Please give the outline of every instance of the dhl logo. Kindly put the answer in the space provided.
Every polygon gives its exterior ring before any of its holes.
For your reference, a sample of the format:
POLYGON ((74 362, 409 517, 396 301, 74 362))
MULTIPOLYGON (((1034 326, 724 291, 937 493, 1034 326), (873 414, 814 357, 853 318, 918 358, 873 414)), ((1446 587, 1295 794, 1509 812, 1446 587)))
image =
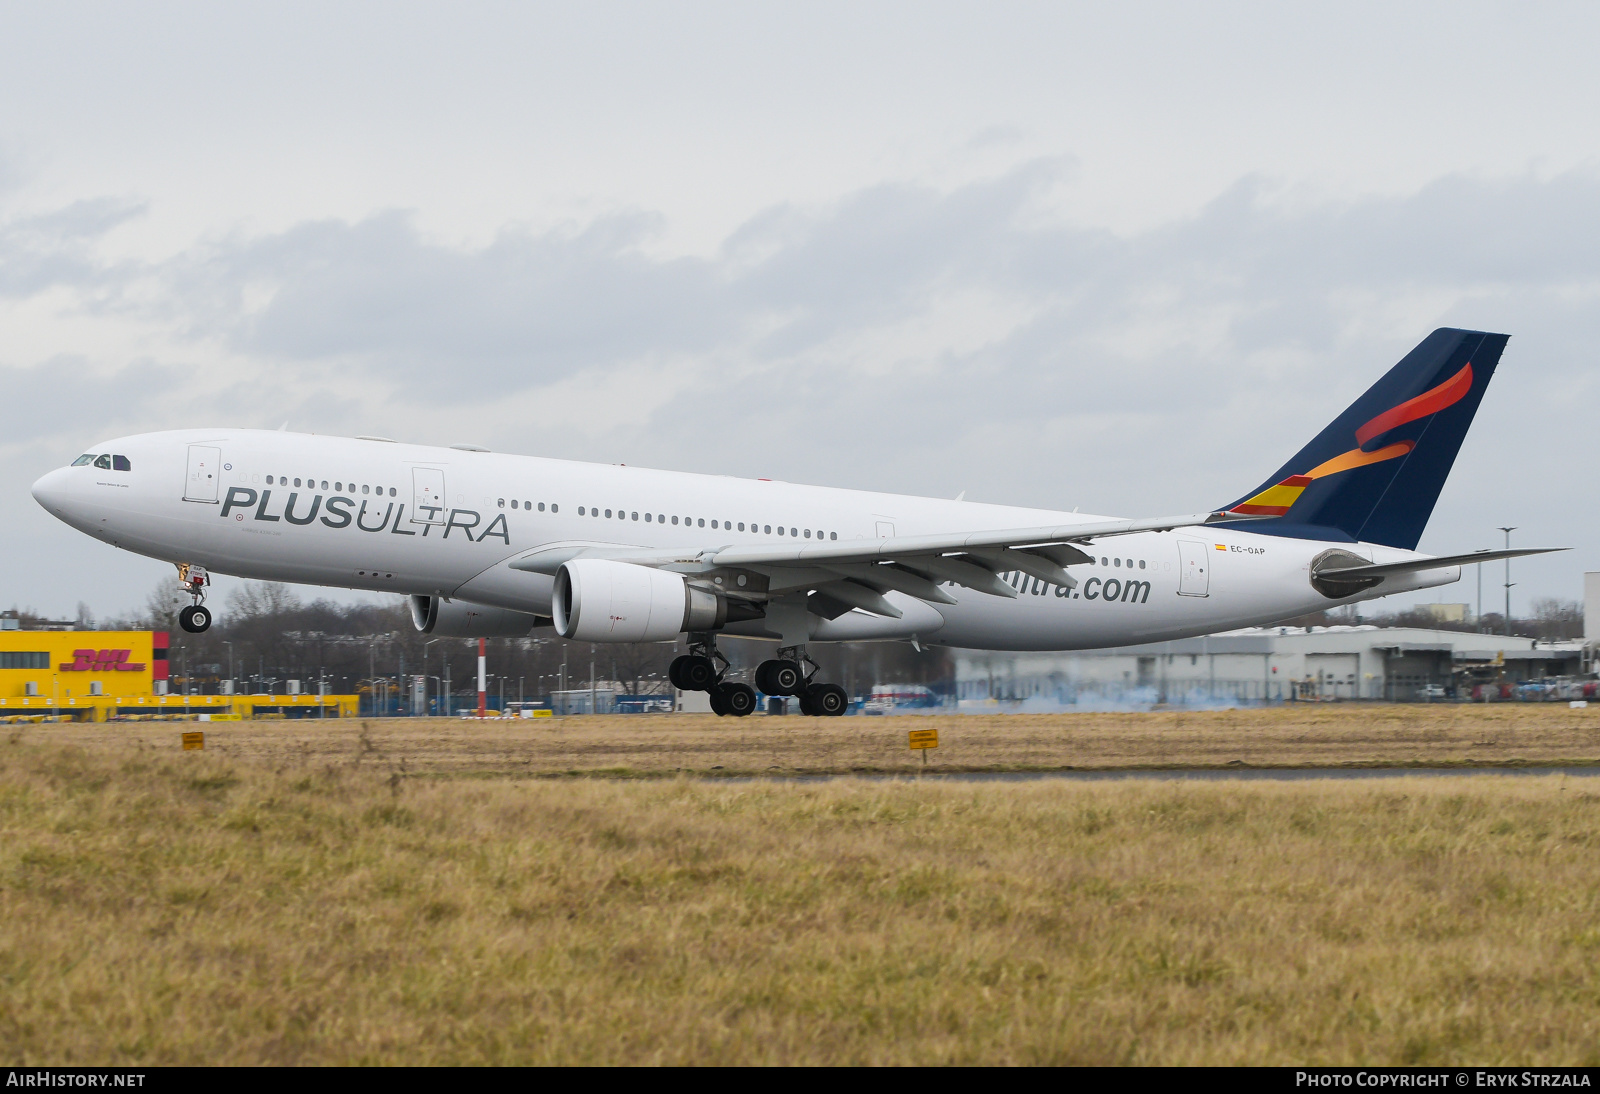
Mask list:
POLYGON ((126 671, 130 672, 143 671, 146 667, 146 663, 134 663, 127 661, 132 651, 125 649, 120 650, 106 649, 97 651, 92 649, 79 649, 73 651, 74 662, 59 664, 60 671, 87 672, 126 671))
POLYGON ((1232 508, 1229 512, 1253 516, 1281 516, 1287 514, 1303 492, 1313 481, 1333 474, 1398 458, 1409 454, 1415 447, 1415 441, 1400 441, 1368 452, 1363 447, 1368 442, 1400 426, 1446 409, 1463 399, 1471 389, 1474 380, 1470 361, 1456 374, 1439 385, 1375 417, 1356 430, 1357 447, 1343 453, 1302 474, 1292 475, 1232 508))

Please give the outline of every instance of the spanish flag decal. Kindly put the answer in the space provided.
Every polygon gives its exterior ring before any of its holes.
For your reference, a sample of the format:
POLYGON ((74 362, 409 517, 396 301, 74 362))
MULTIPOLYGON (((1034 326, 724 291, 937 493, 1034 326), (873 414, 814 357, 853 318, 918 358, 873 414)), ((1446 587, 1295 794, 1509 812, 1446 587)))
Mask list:
POLYGON ((1281 516, 1286 514, 1313 479, 1306 475, 1293 475, 1259 493, 1246 501, 1234 507, 1231 512, 1254 516, 1281 516))
POLYGON ((1445 409, 1457 403, 1469 393, 1474 378, 1470 361, 1452 377, 1433 388, 1375 417, 1355 431, 1356 447, 1322 463, 1303 474, 1292 475, 1232 508, 1229 512, 1256 517, 1273 517, 1286 515, 1309 484, 1318 479, 1341 472, 1406 456, 1417 446, 1415 441, 1403 440, 1366 452, 1363 446, 1396 428, 1445 409))

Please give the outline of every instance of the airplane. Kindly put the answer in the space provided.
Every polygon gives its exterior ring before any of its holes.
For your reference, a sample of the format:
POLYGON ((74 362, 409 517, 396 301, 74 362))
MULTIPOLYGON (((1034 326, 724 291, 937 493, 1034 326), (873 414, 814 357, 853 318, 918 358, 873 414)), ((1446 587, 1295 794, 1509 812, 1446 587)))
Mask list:
POLYGON ((1553 550, 1533 548, 1431 557, 1414 551, 1509 336, 1444 328, 1434 331, 1262 484, 1228 505, 1192 514, 1131 519, 495 453, 473 445, 420 446, 367 435, 353 438, 222 427, 149 433, 108 440, 32 484, 34 499, 63 522, 116 547, 172 562, 191 601, 179 618, 185 631, 204 632, 213 618, 204 601, 211 573, 405 594, 417 629, 443 637, 526 636, 545 626, 566 640, 597 643, 686 641, 689 651, 670 665, 675 687, 706 691, 717 714, 743 716, 756 709, 757 692, 798 697, 806 715, 841 716, 850 702, 841 686, 819 680, 808 643, 877 640, 992 650, 1073 650, 1177 639, 1273 622, 1322 609, 1459 581, 1462 565, 1553 550), (758 665, 752 686, 734 679, 716 641, 721 634, 776 641, 776 655, 758 665))

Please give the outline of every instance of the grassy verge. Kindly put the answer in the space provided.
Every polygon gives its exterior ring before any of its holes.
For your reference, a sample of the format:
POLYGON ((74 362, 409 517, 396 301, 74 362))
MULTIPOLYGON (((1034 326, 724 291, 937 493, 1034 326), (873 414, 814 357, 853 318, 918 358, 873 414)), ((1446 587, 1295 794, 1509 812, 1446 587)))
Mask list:
POLYGON ((1600 763, 1600 707, 1573 711, 1564 705, 1406 706, 1305 704, 1235 711, 976 716, 720 719, 710 715, 610 716, 487 722, 442 719, 332 720, 189 724, 156 723, 60 724, 15 729, 17 739, 100 750, 120 747, 175 748, 182 728, 205 730, 209 749, 241 761, 278 765, 359 762, 406 774, 587 774, 604 776, 912 773, 921 770, 921 757, 907 748, 907 729, 937 728, 941 746, 927 757, 931 771, 1036 771, 1106 768, 1539 765, 1600 763))
POLYGON ((1585 780, 1402 778, 1374 783, 1045 784, 819 783, 406 778, 371 761, 283 762, 132 747, 96 750, 22 740, 0 745, 0 1036, 11 1063, 934 1063, 1600 1062, 1600 801, 1585 780))

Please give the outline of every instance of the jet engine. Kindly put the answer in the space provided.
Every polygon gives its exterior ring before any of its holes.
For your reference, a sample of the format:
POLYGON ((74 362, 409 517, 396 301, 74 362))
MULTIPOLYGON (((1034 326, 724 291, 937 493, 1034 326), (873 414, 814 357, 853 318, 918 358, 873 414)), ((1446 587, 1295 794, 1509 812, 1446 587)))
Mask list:
POLYGON ((593 642, 670 641, 683 632, 716 631, 731 621, 760 617, 760 609, 743 602, 734 603, 709 590, 689 584, 681 574, 628 563, 599 559, 576 559, 562 564, 555 576, 552 611, 556 632, 564 638, 593 642))
POLYGON ((418 631, 440 637, 465 638, 488 637, 526 637, 532 629, 548 622, 545 618, 533 614, 468 602, 424 595, 411 595, 408 600, 413 621, 418 631))

